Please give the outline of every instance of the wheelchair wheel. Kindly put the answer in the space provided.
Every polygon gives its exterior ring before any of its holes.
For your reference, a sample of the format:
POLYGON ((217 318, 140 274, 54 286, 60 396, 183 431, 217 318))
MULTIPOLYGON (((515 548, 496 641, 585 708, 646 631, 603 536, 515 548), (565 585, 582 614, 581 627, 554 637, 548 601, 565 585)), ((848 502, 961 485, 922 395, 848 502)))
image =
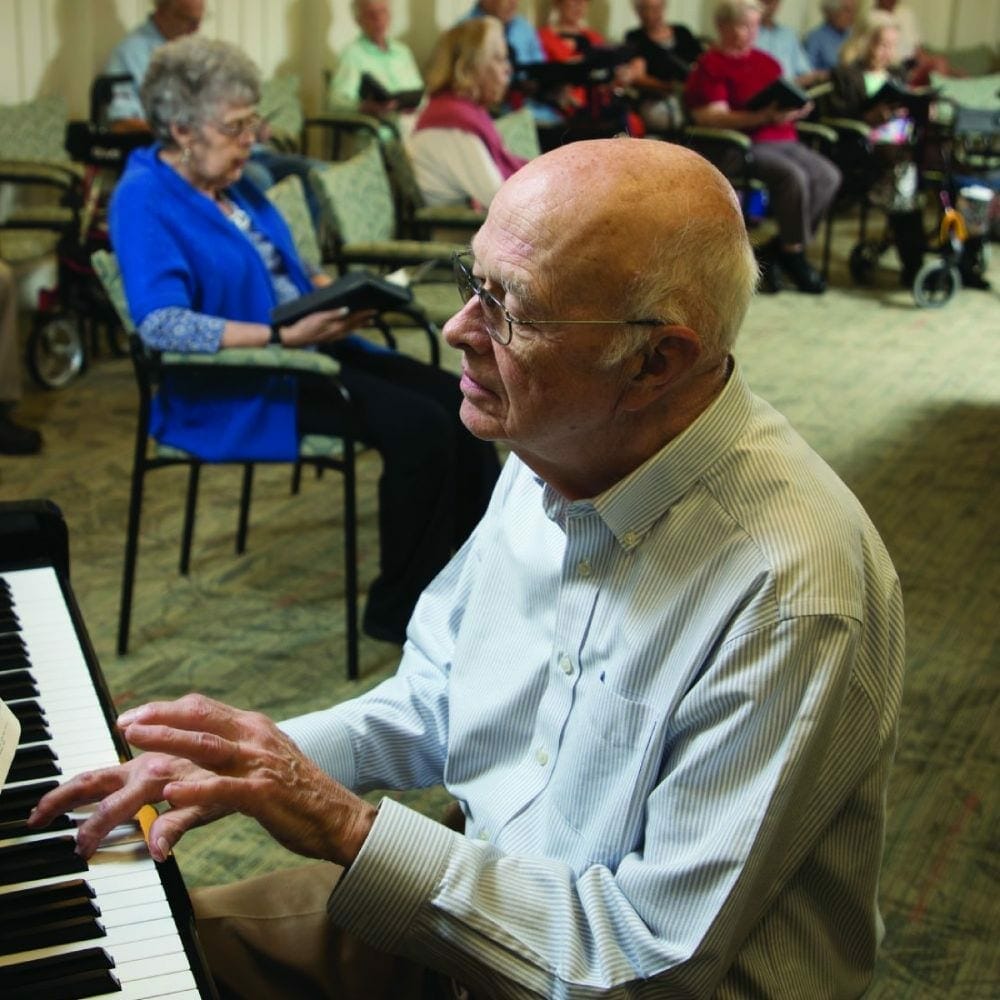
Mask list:
POLYGON ((28 338, 27 347, 27 364, 30 374, 41 387, 52 389, 67 385, 85 366, 86 360, 84 344, 78 320, 70 315, 63 313, 54 315, 39 315, 28 338))
POLYGON ((915 302, 922 308, 939 308, 948 303, 962 284, 958 269, 943 259, 930 260, 922 266, 915 279, 912 290, 915 302))
POLYGON ((873 240, 864 240, 855 245, 851 252, 849 259, 849 270, 852 278, 856 284, 867 286, 873 284, 876 270, 878 266, 880 254, 879 244, 873 240))

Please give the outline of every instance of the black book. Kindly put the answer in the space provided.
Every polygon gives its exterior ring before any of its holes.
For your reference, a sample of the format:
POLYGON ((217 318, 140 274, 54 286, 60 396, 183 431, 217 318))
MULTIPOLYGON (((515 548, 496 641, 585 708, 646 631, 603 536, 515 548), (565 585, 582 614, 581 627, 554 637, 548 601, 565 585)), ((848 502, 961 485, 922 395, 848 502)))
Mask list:
POLYGON ((783 110, 791 110, 804 107, 809 101, 808 95, 799 87, 793 83, 783 78, 779 78, 753 95, 745 106, 745 110, 761 110, 774 104, 783 110))
POLYGON ((359 86, 359 97, 363 100, 373 100, 380 103, 396 102, 398 107, 405 110, 414 109, 420 102, 424 93, 422 89, 417 89, 391 92, 369 73, 366 72, 362 74, 359 86))
POLYGON ((878 105, 883 104, 893 107, 905 107, 912 113, 916 113, 926 110, 929 104, 937 95, 938 91, 930 88, 913 89, 890 77, 882 85, 876 93, 870 96, 866 101, 864 107, 866 111, 878 105))
POLYGON ((271 323, 275 326, 289 325, 311 313, 345 307, 353 311, 366 310, 389 311, 411 303, 414 298, 410 289, 390 282, 370 272, 360 271, 347 273, 330 284, 275 307, 271 313, 271 323))

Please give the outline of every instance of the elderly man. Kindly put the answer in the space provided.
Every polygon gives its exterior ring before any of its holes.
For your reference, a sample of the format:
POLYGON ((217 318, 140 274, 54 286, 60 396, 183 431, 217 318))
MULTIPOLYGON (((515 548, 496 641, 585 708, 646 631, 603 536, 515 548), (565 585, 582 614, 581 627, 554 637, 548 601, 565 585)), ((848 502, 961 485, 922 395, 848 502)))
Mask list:
POLYGON ((902 618, 897 578, 879 538, 855 498, 775 411, 751 393, 731 352, 755 282, 754 261, 734 195, 724 178, 692 152, 660 142, 620 139, 569 144, 528 164, 503 185, 456 274, 465 303, 444 334, 462 353, 462 420, 476 435, 508 444, 512 452, 482 524, 417 604, 398 674, 352 701, 282 724, 196 696, 127 711, 118 722, 129 742, 150 752, 123 766, 76 778, 41 801, 34 826, 85 800, 105 802, 78 830, 78 851, 89 856, 107 830, 148 801, 170 802, 149 831, 153 854, 163 857, 187 829, 235 810, 252 815, 288 848, 334 862, 196 894, 200 931, 219 979, 241 995, 430 996, 420 966, 452 976, 478 997, 859 996, 870 977, 881 926, 876 899, 887 778, 894 748, 902 664, 902 618), (377 808, 356 797, 355 790, 428 786, 443 781, 461 805, 465 832, 448 829, 386 797, 377 808), (366 956, 375 972, 353 992, 342 974, 345 956, 366 956))
POLYGON ((849 34, 857 15, 857 0, 822 0, 820 7, 824 22, 808 33, 803 40, 803 47, 814 68, 818 70, 831 71, 838 65, 840 49, 849 34))
POLYGON ((339 58, 336 72, 331 80, 329 97, 331 104, 339 107, 356 108, 366 114, 381 116, 396 109, 393 103, 360 96, 362 76, 369 73, 389 94, 423 89, 423 81, 412 52, 404 43, 390 39, 388 35, 391 18, 389 0, 352 0, 352 10, 362 34, 345 48, 339 58))
POLYGON ((204 0, 154 0, 154 10, 145 21, 128 34, 113 50, 104 69, 104 75, 129 75, 132 82, 116 84, 111 101, 105 112, 107 121, 119 128, 146 129, 145 113, 140 102, 138 91, 153 52, 167 41, 197 32, 203 19, 205 7, 204 0))
POLYGON ((777 12, 781 0, 761 0, 762 15, 756 42, 756 47, 768 53, 781 64, 783 76, 803 87, 810 87, 828 78, 829 72, 815 68, 795 32, 790 28, 777 22, 777 12))

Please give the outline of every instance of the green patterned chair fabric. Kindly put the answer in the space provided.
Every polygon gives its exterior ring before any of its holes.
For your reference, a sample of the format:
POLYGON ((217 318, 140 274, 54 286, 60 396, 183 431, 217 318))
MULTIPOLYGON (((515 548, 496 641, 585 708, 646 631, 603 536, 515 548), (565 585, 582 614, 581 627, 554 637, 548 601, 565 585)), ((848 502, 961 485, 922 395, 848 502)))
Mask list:
POLYGON ((0 105, 0 158, 4 159, 37 162, 43 161, 68 162, 69 158, 63 145, 68 117, 66 102, 62 96, 53 95, 14 105, 0 105))
POLYGON ((496 126, 508 149, 518 155, 528 159, 533 159, 541 155, 537 129, 534 118, 529 108, 522 108, 499 117, 495 122, 496 126))
POLYGON ((298 175, 290 174, 269 188, 265 193, 281 214, 291 230, 295 247, 303 261, 317 268, 322 264, 322 256, 315 228, 309 209, 302 180, 298 175))
POLYGON ((396 267, 435 260, 447 263, 455 250, 462 244, 398 239, 395 201, 383 160, 380 146, 373 143, 346 161, 313 167, 310 175, 321 209, 322 217, 330 235, 327 245, 327 258, 342 268, 358 262, 396 267))
POLYGON ((262 82, 258 111, 269 123, 272 133, 271 144, 284 151, 297 151, 304 121, 299 93, 300 79, 297 75, 278 75, 262 82))

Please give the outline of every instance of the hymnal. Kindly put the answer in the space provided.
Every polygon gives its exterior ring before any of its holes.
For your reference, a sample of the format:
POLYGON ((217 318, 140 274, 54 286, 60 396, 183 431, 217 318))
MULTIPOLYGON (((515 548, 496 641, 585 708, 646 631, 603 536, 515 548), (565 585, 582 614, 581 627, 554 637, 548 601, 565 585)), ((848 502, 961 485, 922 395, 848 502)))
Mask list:
POLYGON ((348 307, 352 311, 368 310, 387 311, 410 304, 414 298, 410 289, 388 281, 369 272, 350 272, 331 283, 290 301, 276 306, 271 313, 271 322, 273 326, 289 325, 314 312, 348 307))
POLYGON ((890 107, 905 107, 912 113, 926 109, 930 101, 937 95, 937 91, 929 88, 912 89, 892 78, 888 78, 875 93, 868 98, 865 104, 865 110, 869 110, 877 105, 884 104, 890 107))
POLYGON ((779 78, 753 95, 745 105, 746 110, 761 110, 775 104, 781 110, 791 110, 804 107, 809 101, 809 97, 800 87, 785 79, 779 78))
POLYGON ((423 89, 416 89, 391 92, 370 73, 364 72, 361 77, 359 88, 359 97, 363 100, 370 100, 382 103, 394 102, 400 109, 409 110, 417 107, 423 96, 423 89))

